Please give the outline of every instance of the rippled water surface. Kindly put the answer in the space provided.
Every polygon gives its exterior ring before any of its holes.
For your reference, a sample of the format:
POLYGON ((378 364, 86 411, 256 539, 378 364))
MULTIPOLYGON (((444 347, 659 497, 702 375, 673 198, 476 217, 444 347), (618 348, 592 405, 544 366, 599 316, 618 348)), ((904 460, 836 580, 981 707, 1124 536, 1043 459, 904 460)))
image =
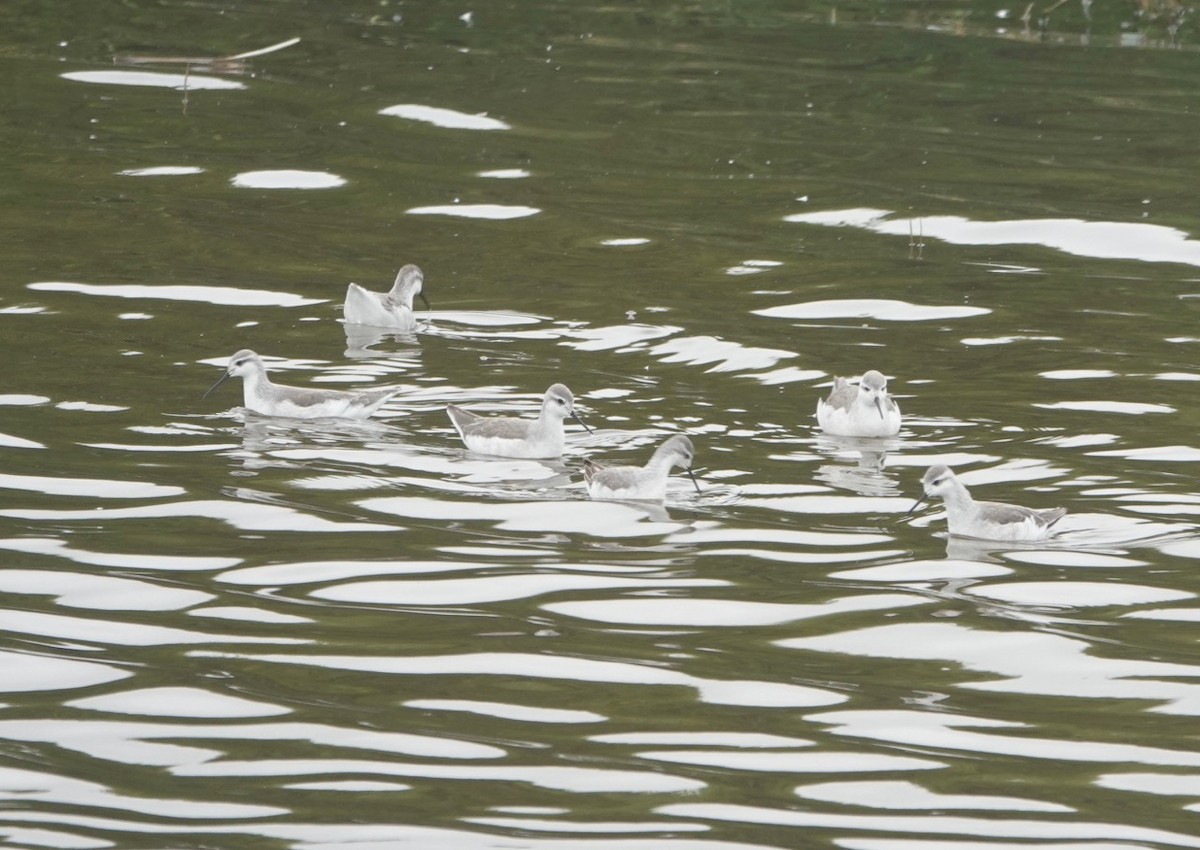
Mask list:
POLYGON ((6 366, 0 394, 0 843, 13 848, 850 848, 1200 848, 1200 654, 1198 647, 1200 292, 1200 73, 1191 21, 1163 3, 1015 7, 992 4, 607 3, 90 3, 55 0, 0 7, 4 249, 0 254, 0 328, 6 366), (280 382, 331 388, 395 385, 404 390, 369 422, 277 420, 243 412, 235 381, 202 398, 236 349, 256 349, 280 382), (951 464, 979 497, 1071 511, 1051 542, 1021 545, 948 538, 939 506, 908 514, 926 466, 951 464), (594 435, 571 424, 562 461, 502 460, 465 452, 443 407, 529 416, 553 381, 569 384, 594 435), (588 501, 580 469, 585 456, 638 464, 671 432, 692 437, 702 493, 677 474, 663 505, 588 501), (907 416, 896 440, 838 440, 817 434, 812 411, 835 377, 882 369, 907 416), (433 307, 410 336, 343 327, 340 304, 349 281, 382 291, 403 262, 419 263, 433 307), (248 59, 204 62, 299 37, 298 43, 248 59))

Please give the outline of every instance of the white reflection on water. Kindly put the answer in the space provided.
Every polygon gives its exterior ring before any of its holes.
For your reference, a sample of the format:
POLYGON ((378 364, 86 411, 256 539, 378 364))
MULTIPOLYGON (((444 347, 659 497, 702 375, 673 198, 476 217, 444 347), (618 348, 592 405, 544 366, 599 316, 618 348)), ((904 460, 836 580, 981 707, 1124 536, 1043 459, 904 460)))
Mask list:
POLYGON ((1029 724, 959 714, 910 710, 851 710, 820 713, 806 716, 809 721, 831 724, 833 734, 942 750, 958 750, 975 754, 991 753, 1017 757, 1062 761, 1130 763, 1200 767, 1200 753, 1136 745, 1075 739, 1055 739, 1032 734, 1029 724), (1015 735, 973 731, 977 729, 1007 729, 1024 731, 1015 735))
POLYGON ((128 86, 158 87, 180 90, 239 90, 247 88, 242 83, 224 79, 190 73, 186 75, 143 71, 104 70, 100 71, 87 71, 69 72, 59 75, 64 79, 87 83, 128 86))
POLYGON ((495 179, 522 179, 532 175, 527 169, 513 168, 511 169, 497 169, 477 172, 477 176, 495 179))
POLYGON ((189 630, 108 619, 78 617, 10 609, 0 609, 0 631, 42 636, 74 641, 84 641, 101 645, 136 646, 157 646, 241 642, 259 644, 305 644, 311 641, 297 638, 273 638, 206 633, 189 630))
MULTIPOLYGON (((997 674, 1001 678, 983 682, 963 681, 956 686, 968 689, 1006 693, 1156 701, 1163 703, 1148 710, 1169 714, 1200 715, 1200 685, 1171 681, 1176 677, 1200 678, 1200 666, 1095 656, 1093 647, 1083 640, 1040 632, 1009 632, 975 629, 954 623, 935 622, 878 626, 809 638, 791 638, 776 643, 785 648, 867 657, 956 662, 967 671, 997 674)), ((1200 764, 1200 755, 1188 755, 1187 760, 1155 763, 1200 764)))
MULTIPOLYGON (((659 807, 654 810, 660 814, 692 819, 699 818, 743 824, 775 825, 796 828, 839 829, 851 834, 867 831, 918 834, 926 836, 945 835, 963 835, 987 839, 1005 838, 1018 840, 1039 839, 1044 840, 1065 839, 1088 840, 1087 850, 1098 848, 1090 841, 1144 841, 1193 848, 1200 847, 1200 840, 1185 834, 1113 823, 1082 821, 1019 820, 1012 818, 968 818, 942 814, 913 816, 902 815, 834 814, 820 812, 713 803, 677 803, 659 807)), ((927 839, 909 846, 914 847, 988 848, 995 845, 979 842, 940 844, 927 839)), ((888 838, 869 845, 861 840, 853 844, 862 847, 891 848, 905 844, 888 838)), ((838 846, 853 846, 849 839, 837 839, 838 846)), ((1032 845, 1042 847, 1060 845, 1032 845)))
POLYGON ((613 684, 690 687, 697 690, 702 701, 722 705, 769 707, 796 707, 834 705, 845 701, 846 697, 831 691, 798 685, 765 681, 704 679, 673 670, 630 663, 531 653, 467 653, 455 655, 377 657, 296 655, 248 655, 197 650, 191 655, 210 658, 238 658, 257 662, 309 666, 333 670, 350 670, 395 675, 444 676, 499 676, 613 684))
MULTIPOLYGON (((707 786, 705 782, 661 773, 594 768, 548 766, 498 766, 482 765, 460 766, 434 764, 325 758, 311 759, 238 761, 228 760, 205 764, 193 762, 170 770, 176 776, 225 777, 324 775, 342 773, 434 778, 470 781, 523 782, 539 788, 578 793, 681 793, 698 791, 707 786)), ((434 844, 427 846, 438 847, 447 845, 434 844)))
MULTIPOLYGON (((461 817, 462 822, 520 830, 540 830, 563 833, 593 833, 598 835, 627 833, 678 832, 701 832, 708 831, 709 827, 702 824, 681 824, 675 821, 661 822, 630 822, 596 821, 579 822, 575 821, 491 816, 487 817, 461 817)), ((636 847, 646 847, 644 843, 639 840, 636 847)), ((605 841, 605 846, 610 847, 616 846, 605 841)), ((694 846, 689 841, 687 846, 694 846)))
POLYGON ((835 319, 875 319, 881 321, 905 322, 920 321, 938 321, 959 318, 967 318, 989 314, 991 310, 977 307, 955 306, 919 305, 897 300, 879 299, 834 299, 799 303, 751 311, 756 315, 775 318, 810 320, 835 319))
POLYGON ((6 593, 55 596, 60 605, 98 610, 155 611, 177 610, 206 602, 215 598, 212 594, 183 588, 165 587, 134 579, 55 570, 47 571, 8 568, 0 571, 0 592, 6 593))
MULTIPOLYGON (((1200 776, 1192 775, 1141 773, 1128 772, 1103 775, 1097 778, 1094 784, 1099 787, 1162 795, 1200 797, 1200 776)), ((1196 806, 1188 806, 1189 811, 1197 811, 1196 806)))
POLYGON ((131 672, 97 662, 58 658, 51 655, 0 650, 0 668, 5 672, 0 679, 0 693, 49 691, 89 687, 114 682, 132 676, 131 672))
POLYGON ((190 616, 195 616, 264 624, 275 624, 302 625, 314 622, 311 618, 287 614, 280 612, 246 606, 211 606, 211 607, 192 609, 186 613, 190 616))
POLYGON ((639 324, 620 325, 573 329, 567 332, 568 339, 560 344, 581 351, 615 351, 619 353, 627 353, 644 349, 646 342, 675 334, 683 330, 679 326, 639 324))
POLYGON ((1076 810, 1071 807, 1034 799, 973 794, 945 794, 933 792, 913 782, 897 780, 893 781, 854 781, 818 783, 796 787, 795 792, 800 798, 844 805, 866 806, 873 808, 928 811, 958 809, 1010 811, 1071 812, 1076 810))
POLYGON ((0 446, 11 448, 36 449, 46 449, 45 445, 35 441, 3 433, 0 433, 0 446))
POLYGON ((788 351, 749 346, 711 336, 676 337, 652 347, 650 353, 668 363, 686 363, 692 365, 711 365, 706 372, 722 372, 770 369, 782 360, 797 357, 796 353, 788 351))
POLYGON ((928 600, 901 594, 874 594, 840 598, 817 604, 792 604, 742 601, 723 599, 671 598, 628 598, 551 603, 541 606, 544 610, 568 616, 622 625, 708 627, 741 627, 764 626, 858 611, 888 610, 926 604, 928 600))
POLYGON ((1096 400, 1094 401, 1065 401, 1049 403, 1034 403, 1034 407, 1046 409, 1138 415, 1148 413, 1176 413, 1176 408, 1161 404, 1134 402, 1096 400))
POLYGON ((404 783, 376 781, 355 781, 351 780, 341 781, 326 781, 289 783, 282 787, 289 789, 319 791, 328 791, 348 793, 358 793, 393 792, 410 790, 412 786, 404 783))
POLYGON ((409 119, 427 123, 446 128, 474 130, 507 130, 511 127, 504 122, 483 114, 470 114, 446 108, 414 104, 401 104, 380 109, 378 114, 409 119))
POLYGON ((605 246, 614 247, 624 247, 639 246, 649 244, 651 240, 643 237, 625 237, 623 238, 613 238, 602 240, 601 244, 605 246))
POLYGON ((442 215, 473 219, 498 220, 507 220, 532 216, 541 212, 540 208, 518 205, 480 204, 449 204, 416 207, 405 210, 408 215, 442 215))
POLYGON ((636 754, 640 758, 671 763, 717 768, 768 772, 779 775, 790 773, 857 773, 862 772, 942 769, 947 766, 945 762, 930 759, 859 752, 747 752, 714 750, 702 751, 643 751, 636 754))
MULTIPOLYGON (((1143 223, 1113 222, 1093 222, 1077 219, 1023 219, 991 222, 975 221, 959 216, 929 216, 920 218, 923 235, 955 244, 970 245, 1028 244, 1045 246, 1073 255, 1106 259, 1126 259, 1150 262, 1171 262, 1200 266, 1200 241, 1189 238, 1186 232, 1166 226, 1143 223)), ((786 221, 836 227, 854 227, 888 235, 909 236, 912 218, 887 219, 893 212, 886 210, 861 208, 790 215, 785 217, 786 221)))
POLYGON ((79 699, 64 704, 74 708, 122 714, 190 718, 240 718, 274 716, 291 713, 291 709, 282 706, 192 687, 151 687, 130 690, 79 699))
POLYGON ((182 487, 161 485, 145 482, 72 478, 59 478, 5 474, 0 474, 0 489, 20 490, 59 496, 67 495, 88 498, 117 499, 147 499, 180 495, 186 492, 182 487))
POLYGON ((757 497, 752 486, 744 489, 743 504, 756 506, 790 513, 813 514, 905 514, 912 505, 912 499, 907 497, 867 496, 850 496, 831 493, 822 495, 801 495, 770 497, 757 497))
MULTIPOLYGON (((544 839, 529 836, 497 838, 493 831, 480 832, 392 823, 378 824, 244 821, 230 825, 188 824, 187 831, 190 836, 246 835, 291 847, 318 850, 353 847, 357 850, 395 850, 399 847, 428 848, 452 848, 456 850, 495 850, 498 846, 519 850, 679 850, 763 850, 763 845, 718 840, 640 837, 628 839, 618 837, 571 839, 560 836, 544 839)), ((138 835, 177 834, 181 828, 176 824, 155 824, 88 815, 28 810, 17 813, 23 822, 67 824, 90 831, 138 835)), ((618 784, 622 778, 644 778, 644 774, 606 770, 603 786, 578 788, 577 784, 588 777, 581 770, 556 769, 556 774, 532 769, 522 772, 517 779, 554 790, 600 792, 618 784)), ((87 850, 112 847, 111 842, 56 831, 0 826, 0 833, 39 846, 60 846, 87 850)), ((684 793, 701 790, 705 784, 672 776, 674 786, 663 780, 650 789, 645 781, 624 790, 636 793, 684 793)), ((400 783, 364 782, 365 790, 398 790, 408 787, 400 783)), ((288 788, 328 787, 336 783, 291 783, 288 788)), ((697 825, 675 823, 673 831, 693 831, 697 825)), ((356 770, 355 763, 339 762, 336 766, 356 770)), ((480 778, 497 781, 506 779, 490 773, 480 778)), ((346 791, 352 783, 337 783, 346 791)))
POLYGON ((82 401, 65 401, 55 404, 56 408, 63 410, 67 410, 89 412, 118 412, 131 409, 128 406, 104 404, 82 401))
POLYGON ((23 519, 63 521, 82 521, 92 524, 114 520, 142 520, 175 517, 207 518, 225 522, 238 529, 255 531, 278 530, 313 532, 335 531, 378 532, 399 530, 397 526, 360 522, 336 522, 288 507, 239 501, 200 500, 121 509, 67 510, 28 510, 16 509, 0 511, 0 515, 23 519))
POLYGON ((524 575, 485 576, 461 579, 350 582, 311 592, 312 597, 326 600, 375 604, 424 606, 429 605, 467 605, 530 598, 550 593, 604 589, 644 589, 723 586, 729 583, 714 579, 618 578, 538 572, 524 575))
POLYGON ((975 586, 964 591, 969 594, 1021 605, 1072 608, 1143 604, 1157 602, 1177 601, 1194 598, 1194 594, 1162 588, 1157 588, 1125 583, 1069 581, 1044 581, 1040 582, 1011 582, 1003 584, 975 586))
MULTIPOLYGON (((38 803, 72 807, 109 809, 124 813, 136 813, 171 819, 207 819, 216 820, 271 817, 288 814, 290 810, 272 806, 224 802, 200 802, 184 799, 169 799, 121 795, 100 784, 40 771, 0 767, 0 796, 18 796, 27 803, 38 803)), ((57 846, 66 848, 111 847, 111 843, 90 844, 71 841, 65 843, 30 841, 33 846, 57 846)))
POLYGON ((497 528, 516 531, 582 533, 605 537, 658 535, 679 529, 684 523, 670 521, 659 506, 617 502, 563 501, 496 501, 480 502, 450 501, 435 498, 398 496, 367 499, 357 503, 363 508, 391 515, 414 519, 469 520, 495 522, 497 528))
POLYGON ((35 406, 48 403, 51 399, 45 396, 30 394, 18 393, 0 394, 0 405, 11 406, 35 406))
POLYGON ((866 567, 830 573, 828 577, 833 578, 872 582, 906 582, 951 581, 998 576, 1010 574, 1012 570, 1003 566, 981 563, 979 558, 963 559, 948 557, 942 560, 909 560, 877 566, 866 567))
POLYGON ((818 370, 804 370, 791 366, 775 369, 755 375, 749 376, 767 386, 772 386, 781 384, 801 382, 810 382, 825 377, 826 373, 818 370))
POLYGON ((1136 448, 1118 449, 1090 452, 1090 456, 1105 457, 1116 457, 1138 461, 1159 462, 1200 462, 1200 449, 1184 445, 1171 445, 1136 448))
POLYGON ((119 176, 182 176, 203 173, 203 168, 192 166, 158 166, 129 169, 118 172, 119 176))
POLYGON ((230 181, 233 186, 243 188, 311 190, 317 190, 341 187, 347 182, 344 178, 328 172, 288 169, 245 172, 235 175, 230 181))
POLYGON ((48 538, 23 537, 19 538, 0 539, 0 550, 4 550, 47 555, 83 564, 141 570, 202 571, 230 568, 240 563, 242 559, 214 556, 186 556, 166 554, 145 555, 116 552, 97 552, 71 547, 64 541, 48 538))
POLYGON ((1117 377, 1117 373, 1107 369, 1057 369, 1040 372, 1041 377, 1057 380, 1075 380, 1117 377))
POLYGON ((588 711, 548 708, 471 700, 441 699, 417 699, 403 703, 406 707, 430 711, 448 711, 463 712, 501 719, 535 723, 574 724, 602 722, 609 719, 603 715, 588 711))
POLYGON ((68 292, 90 295, 136 299, 161 299, 175 301, 190 301, 216 305, 297 307, 325 303, 328 299, 305 298, 292 294, 247 288, 221 287, 197 285, 158 285, 136 284, 103 285, 69 282, 37 282, 28 284, 28 288, 35 291, 68 292))
POLYGON ((812 740, 761 733, 733 732, 630 732, 593 735, 589 739, 600 743, 639 746, 705 746, 734 747, 750 749, 762 748, 804 747, 813 745, 812 740))
POLYGON ((337 748, 357 749, 427 758, 465 760, 504 758, 507 753, 502 749, 491 745, 432 736, 286 721, 280 722, 212 725, 100 720, 59 720, 0 720, 0 734, 10 740, 53 743, 58 746, 114 762, 169 767, 176 770, 206 762, 223 754, 219 751, 192 746, 157 743, 156 739, 178 739, 183 728, 189 741, 295 741, 337 748))

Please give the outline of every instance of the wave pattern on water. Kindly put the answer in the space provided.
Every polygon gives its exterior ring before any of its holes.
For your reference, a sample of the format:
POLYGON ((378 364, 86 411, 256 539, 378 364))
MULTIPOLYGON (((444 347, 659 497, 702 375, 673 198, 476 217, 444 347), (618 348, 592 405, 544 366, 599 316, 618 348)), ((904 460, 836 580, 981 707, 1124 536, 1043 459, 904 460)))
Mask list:
MULTIPOLYGON (((158 43, 163 28, 135 9, 94 37, 55 44, 64 20, 92 21, 95 10, 67 0, 0 13, 6 130, 8 233, 0 264, 0 339, 6 366, 0 411, 0 843, 17 848, 216 847, 685 850, 1196 847, 1198 666, 1200 496, 1194 483, 1197 220, 1191 194, 1197 126, 1187 52, 1141 52, 1136 75, 1101 50, 951 37, 955 15, 978 22, 980 6, 952 2, 935 28, 918 28, 934 11, 840 4, 834 16, 792 4, 492 4, 473 11, 439 5, 271 4, 271 19, 301 15, 311 33, 294 52, 255 56, 241 83, 206 74, 69 70, 104 43, 158 43), (235 387, 203 397, 234 350, 259 350, 280 382, 313 387, 397 386, 402 390, 369 422, 291 421, 247 413, 235 387), (978 498, 1070 510, 1047 542, 1010 544, 949 537, 941 506, 914 506, 925 467, 953 464, 978 498), (483 415, 536 416, 546 386, 567 382, 592 433, 571 422, 562 459, 502 459, 465 451, 443 408, 456 403, 483 415), (906 415, 896 438, 862 441, 817 434, 813 410, 834 379, 883 370, 906 415), (668 434, 691 438, 700 490, 676 473, 661 504, 588 500, 583 460, 641 464, 668 434), (422 265, 431 302, 410 334, 344 324, 339 303, 348 280, 385 280, 407 261, 422 265)), ((171 30, 214 45, 256 25, 252 9, 173 5, 171 30)), ((1119 13, 1096 4, 1097 28, 1119 13)))

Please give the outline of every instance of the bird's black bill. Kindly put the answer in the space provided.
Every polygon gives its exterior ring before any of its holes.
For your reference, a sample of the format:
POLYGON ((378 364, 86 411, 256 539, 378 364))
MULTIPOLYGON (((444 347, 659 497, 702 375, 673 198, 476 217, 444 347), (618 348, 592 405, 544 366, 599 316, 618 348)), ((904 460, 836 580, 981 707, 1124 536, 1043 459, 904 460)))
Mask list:
POLYGON ((424 304, 427 310, 432 310, 431 305, 429 301, 423 292, 416 293, 420 299, 424 304))
POLYGON ((202 399, 206 398, 226 380, 230 377, 230 373, 227 371, 203 394, 202 399))
POLYGON ((917 499, 912 506, 904 515, 906 517, 910 515, 922 504, 926 501, 926 497, 924 496, 917 499))
POLYGON ((577 413, 572 412, 572 417, 584 427, 584 428, 589 434, 593 434, 594 432, 579 416, 577 413))
POLYGON ((883 408, 882 402, 880 398, 876 397, 874 402, 881 419, 887 419, 883 408))
POLYGON ((697 493, 702 495, 702 492, 695 475, 691 469, 689 467, 685 470, 691 479, 696 489, 697 493))

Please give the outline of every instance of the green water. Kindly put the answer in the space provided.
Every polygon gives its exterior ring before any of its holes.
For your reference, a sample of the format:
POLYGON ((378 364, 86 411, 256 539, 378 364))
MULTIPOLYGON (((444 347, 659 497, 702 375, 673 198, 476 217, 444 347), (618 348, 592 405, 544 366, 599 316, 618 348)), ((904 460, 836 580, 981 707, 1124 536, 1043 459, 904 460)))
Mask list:
POLYGON ((279 3, 264 4, 13 3, 0 7, 0 223, 0 329, 7 370, 0 396, 0 837, 10 847, 835 847, 862 850, 986 847, 1195 847, 1197 829, 1196 486, 1197 145, 1200 102, 1193 24, 1172 27, 1170 6, 1056 7, 1042 25, 1000 4, 608 3, 279 3), (258 350, 279 382, 329 388, 397 384, 405 390, 369 423, 272 421, 240 413, 236 381, 201 398, 237 349, 258 350), (925 467, 952 464, 979 497, 1071 511, 1050 544, 1017 546, 948 539, 936 505, 907 516, 925 467), (595 436, 572 426, 562 461, 497 460, 465 453, 442 408, 529 416, 552 382, 567 382, 595 436), (899 439, 865 446, 818 435, 811 413, 832 379, 882 369, 907 418, 899 439), (668 432, 691 435, 703 494, 677 475, 664 506, 588 501, 581 459, 641 464, 668 432), (382 291, 404 262, 420 264, 433 308, 415 335, 349 338, 339 319, 347 282, 382 291), (114 62, 114 57, 224 57, 296 37, 301 42, 238 67, 114 62), (187 75, 187 94, 163 80, 142 73, 187 75), (249 188, 269 170, 288 188, 249 188))

